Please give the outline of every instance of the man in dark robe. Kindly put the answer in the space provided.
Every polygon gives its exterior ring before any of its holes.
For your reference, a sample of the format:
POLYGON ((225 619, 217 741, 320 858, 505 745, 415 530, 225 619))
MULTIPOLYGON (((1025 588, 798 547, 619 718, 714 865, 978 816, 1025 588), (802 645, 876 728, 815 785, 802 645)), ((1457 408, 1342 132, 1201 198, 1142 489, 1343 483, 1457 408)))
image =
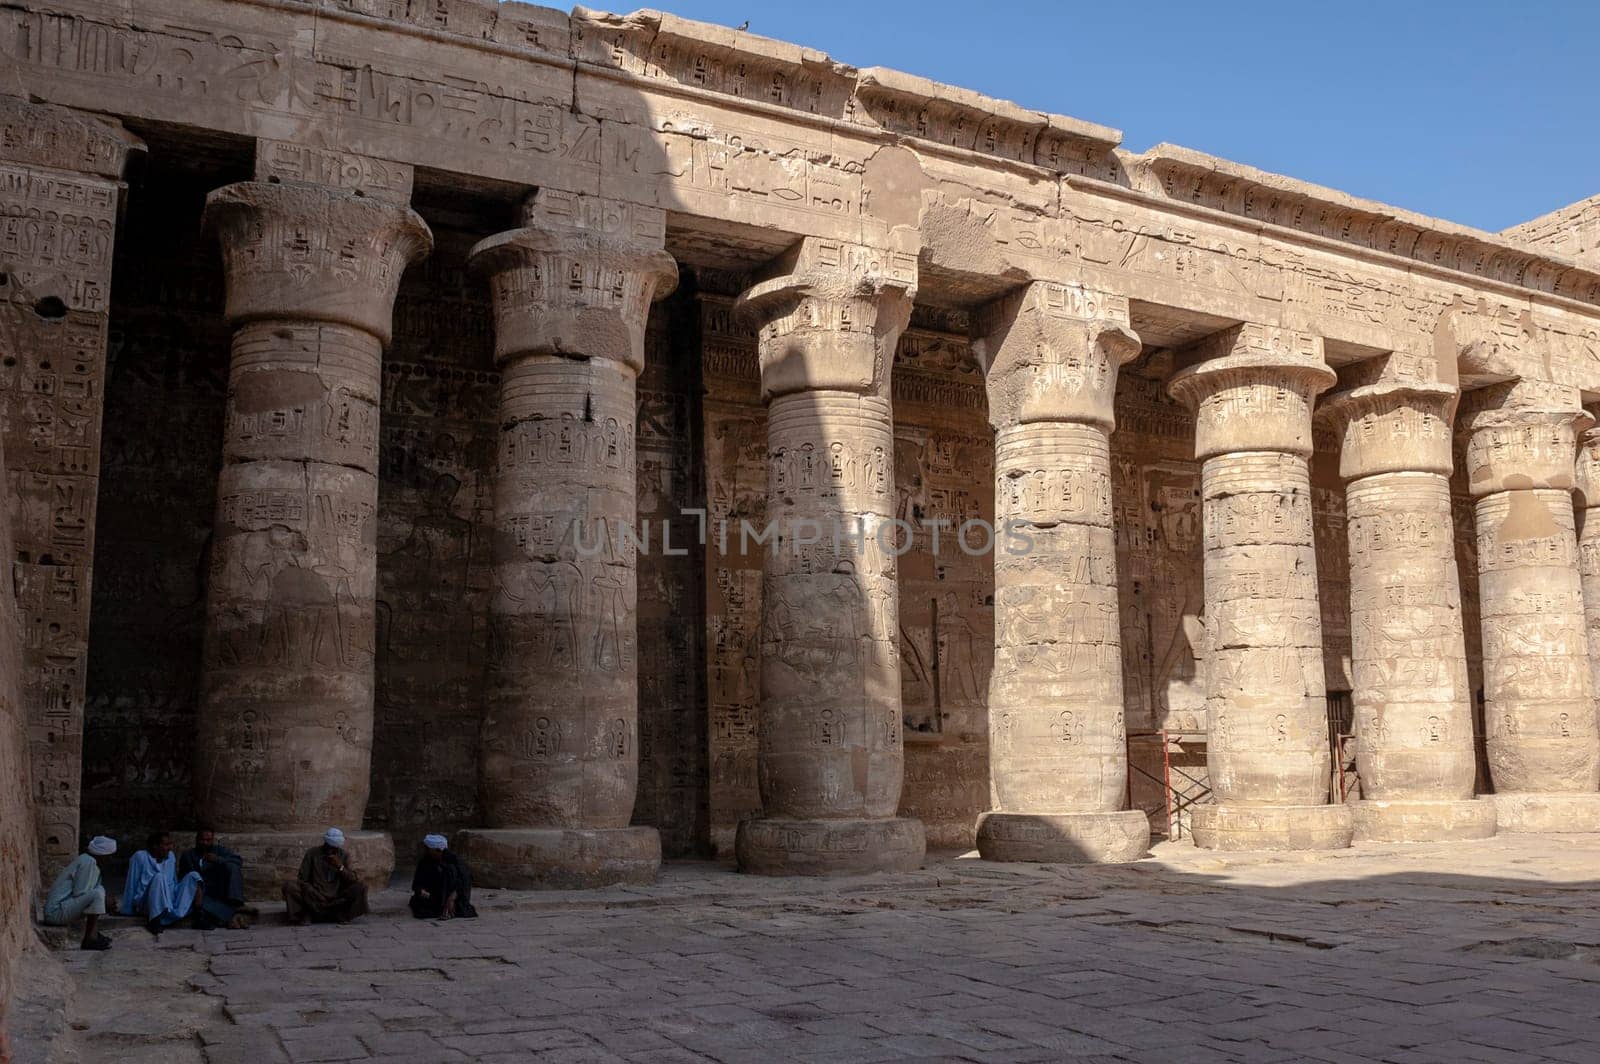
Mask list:
POLYGON ((446 836, 431 833, 424 840, 424 853, 417 864, 412 883, 412 893, 409 903, 414 917, 421 919, 472 918, 478 916, 471 902, 471 880, 467 864, 449 849, 446 836))
POLYGON ((310 922, 329 922, 346 923, 368 912, 367 889, 351 866, 344 847, 344 835, 339 828, 330 828, 325 834, 322 844, 306 850, 295 881, 284 882, 282 890, 290 924, 301 925, 310 922))
POLYGON ((198 873, 204 885, 203 900, 192 916, 194 926, 201 930, 244 926, 239 914, 244 905, 242 859, 240 855, 216 842, 214 830, 203 825, 196 833, 194 846, 180 855, 176 874, 180 880, 192 872, 198 873))

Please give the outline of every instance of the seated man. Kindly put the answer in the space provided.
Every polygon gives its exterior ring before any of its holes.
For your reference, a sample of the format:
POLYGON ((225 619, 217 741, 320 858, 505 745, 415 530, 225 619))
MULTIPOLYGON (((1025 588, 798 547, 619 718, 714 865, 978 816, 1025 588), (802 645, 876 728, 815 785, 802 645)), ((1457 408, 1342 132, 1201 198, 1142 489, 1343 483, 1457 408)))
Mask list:
POLYGON ((204 887, 203 898, 194 914, 194 925, 203 930, 226 926, 233 928, 245 926, 239 911, 244 907, 242 859, 237 853, 216 843, 215 831, 206 825, 197 830, 194 846, 178 859, 178 875, 182 877, 198 872, 204 887))
POLYGON ((352 869, 343 846, 345 839, 340 828, 330 828, 324 835, 323 843, 306 851, 295 881, 284 882, 282 890, 290 924, 303 925, 309 921, 346 923, 368 912, 367 889, 352 869))
POLYGON ((147 839, 147 849, 136 852, 131 858, 121 906, 125 914, 145 916, 147 929, 155 933, 178 922, 190 914, 203 899, 203 883, 198 873, 191 872, 180 879, 177 874, 177 864, 170 835, 163 832, 152 832, 147 839))
POLYGON ((56 878, 47 896, 44 909, 44 923, 53 926, 69 926, 81 916, 85 921, 84 933, 80 948, 86 950, 108 950, 112 944, 108 937, 98 933, 98 917, 109 911, 116 912, 115 900, 108 902, 101 875, 101 863, 116 852, 116 841, 104 836, 96 836, 89 842, 86 853, 80 855, 67 865, 56 878))
POLYGON ((419 919, 463 917, 470 918, 478 916, 471 903, 471 878, 466 864, 448 848, 447 837, 430 833, 424 840, 425 853, 418 861, 412 883, 412 894, 409 903, 414 916, 419 919))

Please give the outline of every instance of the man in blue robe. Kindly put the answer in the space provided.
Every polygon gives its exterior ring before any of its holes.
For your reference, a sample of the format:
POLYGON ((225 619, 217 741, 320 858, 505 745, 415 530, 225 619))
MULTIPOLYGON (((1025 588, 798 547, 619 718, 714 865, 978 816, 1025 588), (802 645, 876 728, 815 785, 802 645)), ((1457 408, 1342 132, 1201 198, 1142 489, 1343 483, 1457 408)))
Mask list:
POLYGON ((147 849, 136 852, 131 858, 121 906, 124 912, 145 917, 149 931, 155 933, 182 920, 203 900, 203 882, 198 872, 191 872, 180 879, 177 874, 177 864, 170 835, 155 831, 147 838, 147 849))
POLYGON ((239 913, 244 907, 242 857, 230 849, 217 843, 214 829, 204 825, 196 832, 195 845, 180 856, 177 869, 180 879, 191 873, 198 873, 203 883, 203 898, 197 899, 194 921, 196 927, 205 930, 221 927, 239 928, 247 925, 239 913))

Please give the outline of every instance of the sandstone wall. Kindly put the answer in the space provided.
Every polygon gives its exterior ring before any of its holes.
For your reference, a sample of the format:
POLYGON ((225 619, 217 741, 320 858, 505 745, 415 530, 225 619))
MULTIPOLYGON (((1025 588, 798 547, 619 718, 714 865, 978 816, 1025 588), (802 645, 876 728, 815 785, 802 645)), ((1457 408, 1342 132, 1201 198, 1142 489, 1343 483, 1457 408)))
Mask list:
MULTIPOLYGON (((229 346, 215 247, 199 230, 205 193, 250 172, 246 159, 219 159, 191 169, 160 144, 130 202, 113 291, 108 404, 86 717, 84 824, 132 843, 153 827, 192 824, 191 780, 207 554, 220 458, 229 346)), ((435 205, 424 196, 420 204, 437 239, 433 254, 406 274, 396 304, 393 342, 384 359, 380 456, 376 705, 369 827, 392 831, 403 854, 429 830, 454 831, 477 822, 479 730, 486 661, 496 393, 487 288, 466 270, 466 251, 501 224, 497 203, 457 196, 435 205)), ((640 558, 641 785, 635 820, 662 826, 668 855, 700 853, 708 837, 699 628, 683 618, 701 615, 698 554, 666 556, 656 549, 640 558)), ((649 361, 639 389, 639 514, 654 524, 698 499, 698 349, 673 328, 674 304, 654 311, 649 361)), ((693 543, 694 519, 681 517, 673 529, 673 548, 693 543)))
POLYGON ((495 418, 498 375, 491 366, 492 335, 486 287, 466 270, 466 252, 494 223, 452 228, 430 216, 436 244, 432 254, 407 272, 396 300, 394 339, 384 358, 380 447, 376 675, 372 783, 366 826, 394 833, 397 854, 407 855, 429 830, 451 831, 474 824, 478 811, 479 721, 486 663, 492 473, 497 436, 495 418))
POLYGON ((704 554, 698 543, 699 520, 685 511, 705 505, 700 451, 701 413, 699 308, 689 276, 681 280, 678 294, 653 308, 646 340, 646 362, 637 385, 636 469, 638 520, 650 527, 650 550, 639 552, 637 586, 639 717, 639 783, 633 821, 659 828, 663 855, 671 857, 702 856, 710 852, 709 766, 704 656, 704 554), (670 538, 662 539, 665 522, 670 538))
MULTIPOLYGON (((971 847, 976 817, 989 806, 988 694, 994 651, 993 555, 962 551, 958 535, 964 521, 994 522, 994 448, 981 375, 967 348, 965 316, 922 313, 901 340, 894 373, 897 516, 919 530, 914 547, 899 559, 899 624, 905 747, 905 780, 900 814, 923 820, 929 848, 971 847), (937 554, 923 523, 942 522, 941 542, 937 554)), ((983 536, 975 530, 967 537, 972 550, 983 548, 983 536)))
MULTIPOLYGON (((20 955, 33 937, 30 918, 38 877, 38 866, 33 813, 29 792, 30 773, 24 712, 18 682, 22 667, 17 605, 10 578, 0 578, 0 1060, 8 1059, 7 1013, 14 989, 14 975, 20 955)), ((13 549, 9 520, 0 514, 0 559, 10 558, 13 549)), ((15 312, 14 306, 0 302, 0 315, 7 316, 15 312)), ((0 333, 0 353, 8 353, 4 333, 0 333)), ((0 454, 0 483, 4 483, 4 456, 0 454)))
POLYGON ((131 197, 113 280, 106 406, 85 725, 83 820, 85 830, 133 841, 158 824, 176 826, 191 823, 190 794, 207 553, 221 450, 230 335, 222 317, 223 290, 214 250, 200 235, 200 213, 207 190, 239 175, 186 173, 163 166, 159 157, 131 197))

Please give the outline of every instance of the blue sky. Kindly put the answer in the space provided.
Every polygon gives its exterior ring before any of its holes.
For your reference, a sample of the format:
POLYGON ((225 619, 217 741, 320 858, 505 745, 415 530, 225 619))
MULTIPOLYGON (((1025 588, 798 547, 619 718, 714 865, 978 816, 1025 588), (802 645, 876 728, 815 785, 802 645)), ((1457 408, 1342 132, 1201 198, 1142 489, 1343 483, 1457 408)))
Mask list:
POLYGON ((808 45, 856 66, 888 66, 1124 130, 1124 146, 1137 152, 1164 140, 1386 203, 1496 231, 1600 192, 1600 4, 1592 0, 1411 0, 1323 2, 1316 0, 1173 2, 1169 0, 986 0, 982 4, 949 0, 810 0, 780 4, 759 0, 652 0, 653 5, 685 17, 735 26, 750 19, 750 32, 808 45))

